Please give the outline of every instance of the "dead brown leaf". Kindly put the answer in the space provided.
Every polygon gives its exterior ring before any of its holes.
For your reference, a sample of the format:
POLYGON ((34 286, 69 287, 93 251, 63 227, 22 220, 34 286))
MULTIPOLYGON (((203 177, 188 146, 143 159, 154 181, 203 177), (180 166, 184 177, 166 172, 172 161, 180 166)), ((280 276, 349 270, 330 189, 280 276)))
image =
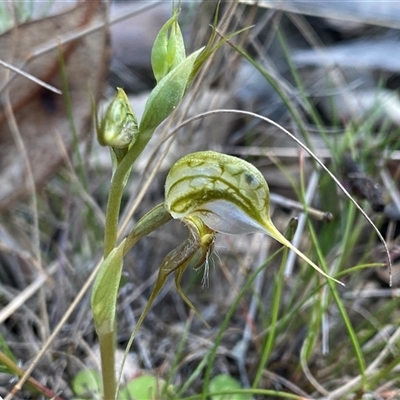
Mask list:
MULTIPOLYGON (((60 53, 64 59, 68 88, 68 93, 71 100, 74 126, 79 138, 87 133, 92 119, 89 87, 95 98, 98 99, 104 87, 108 70, 109 52, 108 30, 104 25, 106 14, 106 6, 100 1, 87 1, 62 14, 30 22, 16 27, 0 36, 0 59, 29 73, 58 89, 62 89, 62 77, 60 66, 60 53), (66 40, 67 35, 85 30, 85 34, 74 40, 66 40), (100 28, 87 32, 91 26, 100 28)), ((9 208, 18 200, 32 193, 32 187, 29 183, 29 165, 36 186, 41 185, 55 173, 62 164, 64 155, 63 146, 69 151, 73 144, 73 135, 65 103, 65 95, 58 95, 15 73, 0 67, 0 88, 3 88, 0 110, 0 212, 9 208), (10 116, 6 111, 7 96, 17 125, 12 127, 10 116), (17 145, 18 133, 22 139, 23 147, 17 145)))

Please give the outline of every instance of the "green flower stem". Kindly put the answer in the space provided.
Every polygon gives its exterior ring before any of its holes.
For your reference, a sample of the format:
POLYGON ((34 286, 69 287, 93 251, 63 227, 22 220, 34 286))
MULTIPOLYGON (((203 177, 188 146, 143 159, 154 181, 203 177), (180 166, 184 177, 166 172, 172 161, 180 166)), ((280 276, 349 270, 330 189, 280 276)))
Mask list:
POLYGON ((103 265, 98 274, 93 288, 92 297, 92 309, 97 333, 99 338, 102 370, 103 390, 105 400, 116 398, 117 386, 115 372, 115 354, 116 332, 116 304, 117 300, 124 255, 129 251, 140 238, 148 234, 160 226, 167 222, 172 218, 165 208, 163 202, 155 207, 142 217, 135 226, 130 235, 116 247, 112 249, 104 260, 103 265))
POLYGON ((116 247, 118 236, 118 224, 121 202, 126 180, 126 175, 129 173, 130 169, 149 141, 155 129, 152 130, 144 131, 139 136, 134 146, 126 154, 117 167, 111 181, 110 191, 108 201, 106 215, 104 241, 104 259, 116 247))
POLYGON ((106 334, 98 334, 99 339, 101 359, 102 370, 103 388, 103 399, 106 400, 110 399, 111 400, 115 399, 116 389, 115 362, 115 351, 116 331, 115 329, 110 332, 106 334))
POLYGON ((118 247, 114 248, 103 262, 98 272, 93 288, 91 299, 91 305, 95 327, 99 339, 100 347, 102 371, 104 399, 114 400, 116 391, 115 366, 115 355, 114 357, 116 338, 116 307, 121 276, 123 265, 123 252, 125 243, 125 239, 118 247))

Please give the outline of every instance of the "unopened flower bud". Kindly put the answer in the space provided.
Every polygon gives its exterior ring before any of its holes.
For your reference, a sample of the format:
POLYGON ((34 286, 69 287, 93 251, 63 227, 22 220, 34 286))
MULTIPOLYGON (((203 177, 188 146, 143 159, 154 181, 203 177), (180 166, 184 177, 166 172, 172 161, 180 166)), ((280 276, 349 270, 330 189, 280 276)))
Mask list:
POLYGON ((138 131, 138 125, 136 117, 132 109, 129 101, 123 89, 117 87, 117 94, 107 108, 106 112, 101 121, 100 126, 97 126, 98 142, 104 146, 109 146, 113 148, 125 148, 135 142, 138 131))
POLYGON ((184 43, 181 31, 178 22, 179 10, 174 12, 174 14, 164 25, 159 32, 152 48, 151 61, 153 72, 157 82, 158 82, 163 78, 174 68, 184 60, 186 56, 184 43))

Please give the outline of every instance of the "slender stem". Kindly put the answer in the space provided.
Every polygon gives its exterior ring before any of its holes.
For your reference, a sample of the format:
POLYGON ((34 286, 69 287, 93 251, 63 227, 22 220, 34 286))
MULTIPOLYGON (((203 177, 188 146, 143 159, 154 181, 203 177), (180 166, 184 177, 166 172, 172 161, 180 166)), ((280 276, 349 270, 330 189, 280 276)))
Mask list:
MULTIPOLYGON (((134 163, 145 147, 150 139, 154 130, 142 132, 137 141, 128 152, 117 167, 111 181, 110 191, 107 204, 104 240, 104 259, 108 256, 112 250, 116 247, 118 238, 118 223, 122 197, 127 177, 134 163)), ((105 400, 113 400, 116 396, 117 387, 115 373, 115 353, 116 331, 116 325, 113 330, 104 335, 99 335, 103 384, 103 394, 105 400)))
POLYGON ((103 400, 115 400, 116 388, 115 365, 115 330, 112 331, 103 335, 99 335, 99 339, 100 347, 102 370, 103 390, 103 400))
MULTIPOLYGON (((118 391, 119 383, 117 384, 115 378, 115 339, 116 331, 115 329, 105 335, 99 334, 102 370, 103 386, 104 400, 115 399, 118 391)), ((172 219, 171 215, 166 210, 163 202, 151 210, 141 218, 125 241, 120 244, 124 249, 124 256, 134 245, 139 239, 165 223, 172 219)), ((143 312, 143 320, 147 312, 146 308, 143 312)), ((137 329, 140 327, 141 322, 139 321, 137 329)), ((122 372, 123 365, 122 364, 121 370, 122 372)), ((150 304, 151 306, 151 300, 149 300, 150 304)))
POLYGON ((116 247, 118 231, 118 222, 122 197, 127 175, 129 172, 132 166, 147 144, 152 135, 153 131, 146 132, 141 132, 137 141, 128 152, 117 167, 112 178, 108 200, 106 215, 104 241, 104 259, 116 247))

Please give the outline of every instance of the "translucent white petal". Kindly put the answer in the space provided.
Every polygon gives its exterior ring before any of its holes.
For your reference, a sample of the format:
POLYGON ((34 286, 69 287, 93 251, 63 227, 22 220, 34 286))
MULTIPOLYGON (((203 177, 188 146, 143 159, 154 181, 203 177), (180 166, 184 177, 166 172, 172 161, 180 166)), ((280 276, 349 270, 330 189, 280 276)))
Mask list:
POLYGON ((214 201, 204 204, 196 210, 192 211, 191 215, 195 215, 201 218, 206 225, 211 229, 217 232, 234 235, 258 232, 269 234, 257 221, 251 218, 238 207, 234 204, 224 200, 214 200, 214 201))

